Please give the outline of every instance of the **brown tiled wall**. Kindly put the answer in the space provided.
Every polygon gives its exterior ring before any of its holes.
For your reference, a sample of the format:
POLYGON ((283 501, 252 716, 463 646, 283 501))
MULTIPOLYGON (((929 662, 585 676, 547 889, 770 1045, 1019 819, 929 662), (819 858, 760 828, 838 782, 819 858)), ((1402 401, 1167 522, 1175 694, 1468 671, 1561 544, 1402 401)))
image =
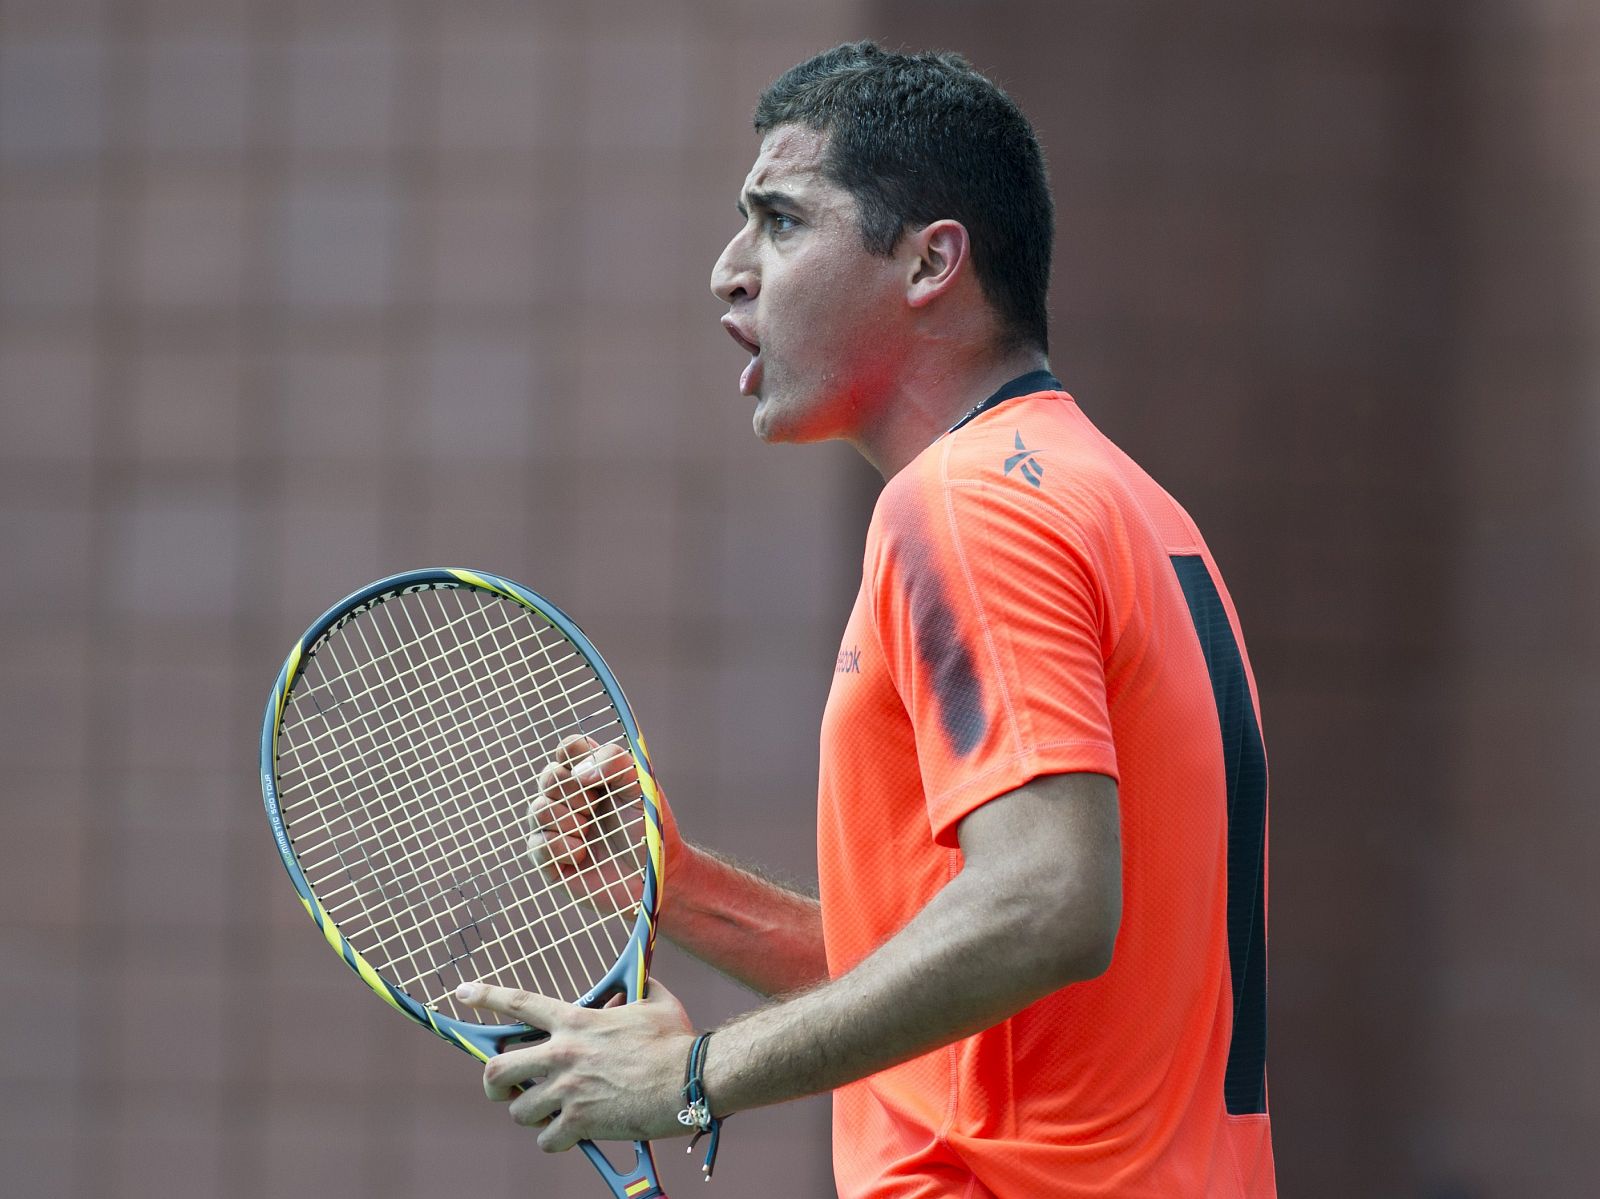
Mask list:
MULTIPOLYGON (((1580 1196, 1599 1173, 1596 1013, 1594 795, 1600 328, 1600 15, 1582 0, 1028 3, 617 3, 0 0, 0 522, 4 721, 0 721, 0 1191, 25 1196, 593 1194, 582 1159, 546 1160, 478 1098, 473 1066, 376 1010, 310 932, 270 847, 251 776, 260 704, 287 643, 328 600, 382 572, 434 562, 481 564, 533 583, 576 611, 629 685, 687 830, 806 878, 812 868, 815 727, 841 618, 853 591, 871 478, 846 451, 763 449, 752 438, 706 280, 753 146, 747 116, 758 87, 806 52, 860 33, 961 48, 1007 83, 1039 122, 1060 211, 1053 363, 1093 416, 1171 487, 1203 523, 1240 604, 1260 682, 1274 771, 1272 1093, 1285 1195, 1580 1196)), ((825 1104, 742 1115, 723 1146, 718 1193, 828 1194, 825 1104)), ((709 1022, 747 1002, 667 949, 657 971, 709 1022)), ((668 1181, 698 1187, 680 1152, 667 1152, 668 1181)))
MULTIPOLYGON (((549 1161, 481 1097, 473 1063, 405 1027, 354 986, 294 903, 261 818, 252 762, 266 688, 291 640, 331 599, 384 572, 425 564, 482 565, 536 585, 578 614, 629 686, 685 825, 802 879, 814 874, 815 729, 859 555, 865 473, 846 451, 763 451, 734 385, 742 362, 705 287, 755 143, 747 122, 758 86, 819 45, 854 32, 854 6, 659 3, 0 2, 0 6, 0 534, 10 566, 0 599, 6 714, 0 733, 5 798, 0 855, 0 1009, 11 1014, 0 1064, 0 1192, 14 1196, 592 1194, 599 1184, 579 1154, 549 1161)), ((736 1195, 777 1174, 789 1194, 829 1193, 825 1102, 747 1116, 723 1149, 718 1187, 736 1195)), ((665 950, 657 969, 707 1023, 747 1001, 665 950)), ((698 1169, 668 1146, 668 1179, 698 1186, 698 1169)))

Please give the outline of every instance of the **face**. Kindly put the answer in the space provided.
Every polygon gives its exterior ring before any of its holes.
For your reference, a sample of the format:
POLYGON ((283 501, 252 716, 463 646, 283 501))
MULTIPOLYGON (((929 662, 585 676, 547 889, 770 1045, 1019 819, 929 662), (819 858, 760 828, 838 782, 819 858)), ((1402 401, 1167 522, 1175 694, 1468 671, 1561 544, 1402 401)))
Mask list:
POLYGON ((822 173, 826 135, 791 124, 768 133, 744 184, 738 206, 745 223, 724 250, 712 273, 711 290, 730 307, 722 323, 751 357, 739 380, 740 393, 755 399, 754 430, 766 441, 810 442, 834 438, 856 441, 895 377, 905 308, 904 267, 896 258, 872 254, 862 243, 855 199, 822 173))

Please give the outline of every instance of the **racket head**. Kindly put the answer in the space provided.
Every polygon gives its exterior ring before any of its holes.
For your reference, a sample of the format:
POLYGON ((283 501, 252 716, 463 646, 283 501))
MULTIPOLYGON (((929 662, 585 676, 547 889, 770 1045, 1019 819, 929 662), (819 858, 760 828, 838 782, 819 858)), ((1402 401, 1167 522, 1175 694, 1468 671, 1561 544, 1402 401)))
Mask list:
MULTIPOLYGON (((384 937, 374 929, 372 917, 362 914, 354 918, 329 896, 360 887, 363 868, 371 876, 366 885, 382 889, 382 867, 373 867, 367 850, 361 848, 360 825, 346 832, 342 848, 336 834, 310 827, 303 813, 308 809, 322 809, 342 798, 328 793, 337 791, 340 780, 308 777, 306 769, 285 762, 285 758, 325 759, 338 753, 337 743, 311 755, 288 744, 302 722, 301 701, 311 696, 309 677, 320 673, 319 653, 334 660, 337 646, 353 659, 356 647, 346 630, 376 631, 379 626, 372 620, 376 612, 390 617, 388 639, 405 640, 386 605, 427 603, 414 597, 442 597, 448 593, 462 599, 464 625, 470 625, 472 614, 464 596, 483 600, 483 610, 506 620, 535 642, 540 663, 550 657, 549 646, 563 655, 561 670, 572 664, 570 673, 555 676, 567 680, 582 674, 584 690, 583 706, 596 712, 587 727, 561 728, 561 720, 548 720, 539 731, 517 741, 515 732, 510 749, 497 745, 503 759, 526 753, 528 763, 520 772, 512 765, 512 784, 504 797, 492 801, 514 806, 515 813, 500 812, 501 826, 493 869, 505 871, 507 878, 493 882, 489 889, 511 888, 512 900, 500 899, 501 907, 490 915, 506 917, 505 924, 540 914, 538 904, 530 914, 527 894, 519 889, 528 877, 541 875, 522 847, 513 860, 512 842, 526 842, 525 811, 537 792, 537 772, 554 753, 563 733, 605 729, 609 739, 624 743, 629 752, 642 822, 642 838, 633 842, 640 861, 628 878, 635 900, 634 911, 607 918, 627 926, 619 945, 619 928, 608 928, 607 948, 617 948, 616 959, 603 971, 594 971, 600 948, 589 925, 588 939, 597 952, 590 955, 583 991, 562 996, 582 1006, 600 1006, 619 993, 631 1002, 644 994, 655 933, 663 870, 660 801, 645 742, 616 677, 581 629, 554 604, 522 585, 491 573, 454 568, 435 568, 405 572, 372 582, 329 608, 291 648, 270 694, 263 719, 260 773, 264 804, 281 859, 304 906, 332 948, 375 994, 406 1017, 481 1060, 487 1060, 509 1043, 528 1040, 539 1032, 521 1023, 485 1024, 464 1015, 470 1010, 457 1006, 447 990, 430 995, 406 969, 397 969, 389 951, 382 952, 384 937), (302 851, 324 856, 308 867, 302 851), (520 841, 508 831, 513 828, 522 829, 520 841), (330 881, 338 881, 341 887, 330 890, 330 881), (504 604, 514 605, 514 610, 497 608, 504 604), (328 868, 335 859, 340 868, 328 868)), ((366 665, 367 677, 348 662, 333 661, 335 681, 343 681, 345 694, 314 715, 321 720, 321 736, 338 743, 340 717, 328 714, 333 708, 364 706, 367 710, 349 717, 348 724, 358 717, 370 727, 375 720, 380 727, 397 722, 391 715, 372 711, 390 697, 375 697, 383 672, 400 662, 397 651, 386 655, 391 662, 366 665)), ((492 637, 475 639, 476 644, 441 646, 458 659, 478 653, 500 657, 501 690, 509 689, 512 697, 503 701, 506 708, 527 697, 528 689, 505 681, 505 677, 539 665, 530 658, 514 662, 518 642, 492 637)), ((441 919, 438 897, 417 900, 428 905, 424 912, 409 914, 403 897, 386 899, 391 911, 400 912, 398 919, 433 923, 433 933, 445 933, 447 938, 461 932, 465 925, 445 931, 455 921, 448 913, 450 902, 443 903, 448 914, 441 919)), ((408 777, 375 779, 380 766, 361 765, 346 771, 345 790, 383 790, 383 784, 398 782, 414 792, 416 783, 408 777)), ((472 898, 481 898, 484 890, 466 878, 448 878, 436 873, 419 884, 431 894, 441 884, 449 888, 472 887, 472 898)), ((365 800, 343 796, 362 820, 380 820, 386 811, 372 812, 380 802, 369 795, 365 800)), ((443 751, 432 750, 433 740, 428 738, 422 751, 408 744, 398 751, 432 759, 436 766, 443 751)), ((485 776, 469 752, 461 756, 467 764, 459 769, 480 782, 485 776)), ((472 966, 471 949, 461 959, 444 950, 450 960, 430 964, 443 967, 472 966)), ((413 833, 430 836, 429 828, 443 823, 430 819, 420 831, 409 817, 413 833)), ((498 724, 515 724, 515 716, 501 715, 492 735, 502 735, 498 724)), ((481 863, 469 860, 460 873, 469 876, 481 863)), ((446 968, 433 971, 453 990, 446 968)), ((458 981, 480 981, 462 969, 458 981)), ((470 701, 481 709, 486 700, 476 693, 470 701)), ((547 899, 553 888, 546 882, 538 883, 547 899)), ((485 739, 480 727, 471 726, 470 735, 485 739)), ((425 778, 421 762, 410 773, 425 778)), ((455 628, 456 642, 470 627, 455 628)), ((358 729, 350 737, 369 737, 368 731, 358 729)), ((564 698, 570 689, 565 680, 560 684, 564 698)), ((362 636, 362 650, 370 645, 370 637, 362 636)), ((495 931, 502 941, 514 933, 495 931)), ((502 702, 501 695, 491 694, 492 702, 502 702)), ((437 785, 427 798, 437 798, 437 785)), ((537 701, 541 687, 532 687, 537 701)), ((425 851, 422 863, 433 861, 425 851)), ((420 964, 413 952, 411 966, 420 964)), ((458 725, 453 733, 470 726, 458 725)))

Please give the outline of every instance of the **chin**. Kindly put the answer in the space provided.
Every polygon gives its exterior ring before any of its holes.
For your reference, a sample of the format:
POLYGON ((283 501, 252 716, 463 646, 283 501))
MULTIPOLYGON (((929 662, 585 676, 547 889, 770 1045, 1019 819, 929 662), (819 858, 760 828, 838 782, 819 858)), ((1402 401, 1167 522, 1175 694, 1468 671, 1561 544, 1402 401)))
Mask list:
POLYGON ((752 417, 752 428, 756 436, 768 444, 811 444, 823 442, 839 437, 828 417, 821 397, 816 395, 791 396, 787 399, 768 393, 757 395, 752 417))
POLYGON ((751 421, 752 430, 757 437, 764 442, 770 443, 781 439, 776 437, 772 422, 766 408, 766 401, 762 398, 758 397, 756 405, 752 412, 751 421))
POLYGON ((794 442, 803 439, 795 437, 795 430, 787 426, 783 418, 784 414, 772 401, 764 397, 758 397, 757 403, 752 415, 752 429, 756 436, 764 442, 771 444, 794 442))

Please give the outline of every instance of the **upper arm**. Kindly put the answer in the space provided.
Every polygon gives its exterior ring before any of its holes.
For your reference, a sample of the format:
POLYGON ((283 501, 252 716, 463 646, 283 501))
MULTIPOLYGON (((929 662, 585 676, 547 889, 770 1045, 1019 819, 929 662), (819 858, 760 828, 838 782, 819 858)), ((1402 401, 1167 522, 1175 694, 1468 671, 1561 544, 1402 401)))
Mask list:
POLYGON ((1093 977, 1108 966, 1121 915, 1121 847, 1117 783, 1096 772, 1042 775, 972 810, 957 824, 957 835, 965 861, 963 869, 983 882, 985 893, 1010 912, 1023 933, 1039 944, 1059 948, 1065 965, 1078 977, 1093 977))

